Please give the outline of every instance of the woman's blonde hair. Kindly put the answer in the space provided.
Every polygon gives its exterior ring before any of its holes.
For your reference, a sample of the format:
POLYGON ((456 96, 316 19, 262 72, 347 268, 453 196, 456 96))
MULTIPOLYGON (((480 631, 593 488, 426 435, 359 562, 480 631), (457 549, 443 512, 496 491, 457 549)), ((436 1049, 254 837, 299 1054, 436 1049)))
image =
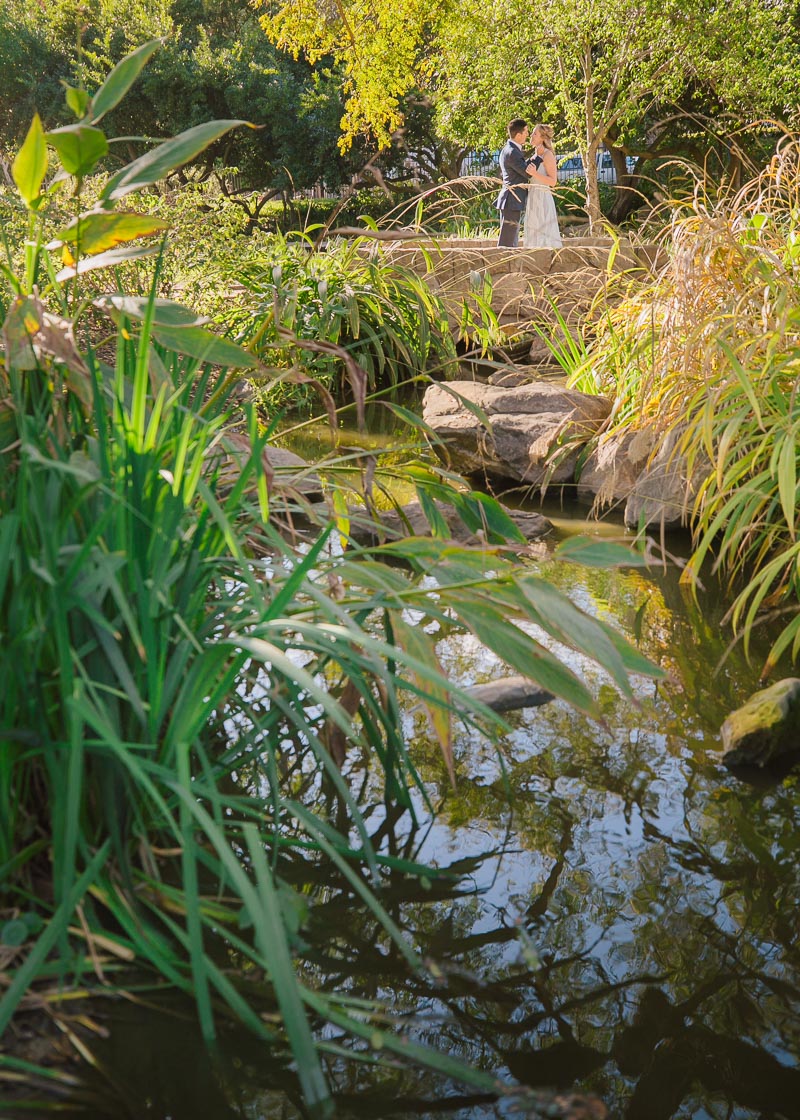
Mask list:
POLYGON ((553 142, 554 130, 549 124, 538 123, 533 126, 532 132, 539 130, 544 146, 553 151, 553 142))

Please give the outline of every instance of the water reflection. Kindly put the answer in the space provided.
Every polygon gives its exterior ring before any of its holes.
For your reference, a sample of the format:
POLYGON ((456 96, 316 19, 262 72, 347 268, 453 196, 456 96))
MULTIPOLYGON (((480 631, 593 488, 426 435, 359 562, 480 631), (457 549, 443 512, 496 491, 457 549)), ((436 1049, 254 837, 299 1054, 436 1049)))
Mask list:
MULTIPOLYGON (((512 727, 495 751, 465 731, 457 745, 458 786, 454 792, 420 717, 408 716, 413 755, 439 809, 432 826, 412 828, 407 814, 390 820, 378 802, 365 811, 382 850, 458 872, 458 879, 433 879, 426 889, 398 875, 387 881, 384 906, 434 963, 429 977, 414 977, 380 928, 327 873, 296 854, 282 869, 288 880, 310 885, 311 911, 306 968, 329 988, 383 1001, 421 1040, 531 1086, 592 1090, 620 1120, 789 1120, 800 1115, 800 952, 798 948, 800 809, 797 774, 790 770, 754 785, 727 774, 716 755, 720 722, 758 685, 759 648, 749 665, 738 647, 727 655, 720 598, 710 586, 695 600, 678 586, 678 570, 596 572, 543 560, 539 569, 581 605, 637 635, 645 653, 669 670, 667 682, 637 681, 635 703, 622 700, 599 670, 570 655, 600 697, 605 723, 598 725, 558 703, 508 717, 512 727)), ((97 1052, 111 1079, 83 1117, 264 1118, 301 1114, 292 1072, 238 1032, 222 1037, 219 1055, 211 1061, 188 1020, 179 1029, 154 1026, 159 1017, 129 1007, 97 1052)), ((341 1117, 417 1117, 446 1113, 462 1120, 503 1116, 509 1109, 418 1071, 344 1061, 332 1052, 327 1061, 341 1117)), ((491 679, 498 667, 476 643, 444 643, 442 661, 450 674, 470 682, 491 679)))
MULTIPOLYGON (((603 1097, 614 1115, 626 1118, 800 1116, 798 942, 798 794, 795 774, 753 787, 727 774, 714 754, 723 716, 757 686, 757 658, 751 667, 737 649, 721 664, 725 645, 716 598, 710 591, 694 602, 679 588, 675 569, 647 577, 639 573, 593 573, 543 564, 543 573, 585 607, 630 627, 636 619, 644 651, 671 671, 669 682, 638 688, 638 707, 610 697, 601 674, 573 659, 604 697, 605 729, 557 703, 518 717, 503 746, 502 764, 486 756, 472 769, 469 745, 461 745, 459 791, 448 801, 426 854, 463 851, 468 828, 498 839, 506 825, 505 799, 511 791, 513 851, 508 851, 469 918, 470 931, 482 936, 480 959, 496 973, 508 965, 509 917, 522 919, 539 952, 539 968, 498 978, 503 1002, 450 1005, 471 1037, 484 1040, 479 1061, 499 1061, 528 1085, 569 1084, 574 1078, 603 1097), (496 937, 486 934, 502 918, 496 937)), ((450 652, 450 672, 490 678, 495 670, 485 653, 465 643, 450 652)))

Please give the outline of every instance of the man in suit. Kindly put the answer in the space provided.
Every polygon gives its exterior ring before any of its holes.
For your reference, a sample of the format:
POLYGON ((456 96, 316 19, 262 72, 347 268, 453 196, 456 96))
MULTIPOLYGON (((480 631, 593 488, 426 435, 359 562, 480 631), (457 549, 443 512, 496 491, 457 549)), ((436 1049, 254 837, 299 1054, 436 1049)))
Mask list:
POLYGON ((500 154, 499 161, 502 180, 502 187, 496 202, 496 207, 499 211, 501 221, 498 243, 499 247, 517 247, 521 216, 526 207, 529 177, 535 173, 535 161, 526 159, 523 148, 529 134, 529 127, 525 119, 515 118, 508 125, 508 139, 500 154))

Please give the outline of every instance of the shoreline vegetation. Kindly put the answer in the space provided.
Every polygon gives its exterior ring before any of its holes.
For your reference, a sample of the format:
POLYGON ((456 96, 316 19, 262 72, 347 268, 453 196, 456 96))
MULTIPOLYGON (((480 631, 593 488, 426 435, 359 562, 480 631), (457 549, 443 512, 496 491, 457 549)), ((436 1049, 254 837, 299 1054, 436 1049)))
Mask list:
MULTIPOLYGON (((389 880, 452 881, 451 873, 416 864, 375 843, 352 784, 368 771, 389 820, 431 806, 403 728, 404 705, 415 704, 455 781, 454 737, 462 726, 493 740, 505 722, 443 673, 435 645, 442 634, 470 633, 516 672, 593 718, 603 719, 598 699, 538 633, 603 666, 621 695, 632 697, 634 677, 665 675, 608 624, 584 613, 518 558, 526 542, 499 504, 421 456, 392 467, 413 487, 433 534, 365 548, 349 540, 349 494, 342 484, 328 487, 329 513, 298 541, 282 528, 310 515, 301 495, 278 486, 268 451, 288 408, 316 401, 335 427, 337 405, 378 397, 425 439, 423 424, 391 392, 448 372, 464 344, 486 353, 497 339, 489 292, 479 290, 455 338, 440 299, 422 280, 345 242, 317 247, 313 228, 295 237, 258 232, 244 261, 224 206, 171 239, 162 198, 151 189, 248 121, 234 119, 200 124, 144 150, 108 175, 103 117, 123 101, 159 47, 153 41, 124 57, 93 94, 67 87, 73 123, 47 132, 37 114, 13 162, 14 216, 3 231, 3 363, 0 372, 0 650, 0 944, 6 979, 0 991, 0 1081, 42 1088, 53 1073, 13 1054, 14 1021, 41 1011, 71 1031, 63 1003, 70 992, 124 993, 133 976, 190 996, 206 1043, 231 1021, 294 1062, 309 1115, 332 1115, 323 1055, 414 1063, 480 1094, 514 1096, 546 1115, 569 1115, 568 1107, 425 1044, 385 1021, 380 1002, 319 988, 303 935, 320 866, 332 891, 360 901, 380 924, 382 943, 416 975, 435 975, 435 963, 401 931, 384 899, 389 880), (445 501, 486 545, 454 548, 436 503, 445 501)), ((698 479, 691 515, 695 549, 685 576, 695 580, 707 555, 731 578, 731 619, 747 638, 764 612, 787 618, 764 671, 800 649, 798 509, 800 189, 797 139, 787 135, 766 171, 740 191, 712 199, 700 192, 660 206, 669 266, 602 317, 581 346, 561 348, 572 384, 614 396, 611 431, 647 423, 678 434, 676 447, 698 479)), ((600 567, 644 565, 643 553, 608 541, 582 549, 572 541, 562 556, 600 567)), ((382 470, 376 457, 358 457, 355 491, 368 510, 382 470)), ((197 202, 190 191, 177 204, 179 224, 197 202)), ((521 927, 520 953, 536 955, 521 927)))
MULTIPOLYGON (((319 990, 302 948, 308 902, 296 873, 306 859, 326 865, 333 889, 358 897, 379 921, 384 939, 415 974, 429 969, 422 950, 402 933, 381 900, 386 873, 437 878, 435 869, 405 863, 375 847, 349 782, 353 756, 377 779, 387 811, 414 814, 416 797, 428 797, 403 735, 402 701, 419 704, 454 779, 453 730, 462 723, 491 737, 504 721, 442 674, 435 651, 439 631, 471 633, 542 688, 598 718, 601 709, 582 681, 535 636, 540 631, 603 664, 623 694, 632 695, 631 674, 662 674, 608 625, 584 614, 514 559, 523 536, 494 500, 469 496, 429 467, 407 468, 435 530, 442 520, 433 499, 442 497, 482 528, 485 546, 453 548, 445 535, 365 548, 349 547, 346 511, 334 490, 331 515, 304 547, 291 544, 273 518, 294 503, 275 487, 268 454, 269 429, 239 396, 242 372, 309 385, 333 406, 330 389, 301 368, 293 351, 339 357, 358 409, 370 386, 370 371, 337 342, 300 336, 267 311, 248 348, 214 332, 197 312, 158 293, 169 245, 141 243, 163 233, 164 221, 130 208, 133 197, 244 121, 210 122, 163 141, 98 183, 90 209, 82 209, 84 185, 108 151, 101 120, 125 95, 158 45, 149 43, 118 64, 94 95, 66 91, 77 122, 46 133, 37 115, 11 168, 28 229, 19 272, 12 249, 5 267, 0 568, 2 710, 0 868, 7 983, 0 995, 0 1034, 33 1002, 65 1024, 60 996, 75 985, 122 991, 133 968, 192 997, 206 1042, 231 1018, 293 1057, 306 1107, 312 1115, 327 1116, 333 1106, 321 1059, 328 1046, 318 1027, 325 1022, 374 1052, 420 1065, 486 1093, 516 1091, 487 1072, 380 1025, 381 1010, 349 995, 319 990), (75 215, 45 242, 41 220, 65 176, 72 187, 75 215), (148 256, 154 264, 149 290, 127 289, 118 268, 148 256), (253 350, 273 321, 277 335, 262 357, 253 350), (269 355, 291 349, 289 367, 267 366, 269 355), (65 175, 51 178, 53 157, 65 175)), ((0 1055, 4 1077, 48 1076, 17 1061, 11 1052, 0 1055)), ((417 282, 406 286, 422 323, 432 308, 417 282)), ((600 563, 641 563, 636 554, 610 549, 600 563)), ((431 339, 417 323, 416 351, 427 359, 431 339)), ((372 377, 383 373, 381 340, 372 377)))

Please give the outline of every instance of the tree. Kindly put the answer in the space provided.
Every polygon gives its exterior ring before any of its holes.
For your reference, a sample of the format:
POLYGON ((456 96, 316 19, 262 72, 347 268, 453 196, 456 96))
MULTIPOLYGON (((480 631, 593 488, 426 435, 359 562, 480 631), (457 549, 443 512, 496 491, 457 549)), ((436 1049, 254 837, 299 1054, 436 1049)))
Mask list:
POLYGON ((527 112, 555 120, 582 154, 587 173, 587 209, 592 223, 600 217, 595 158, 601 145, 609 143, 622 173, 626 143, 635 141, 641 155, 642 120, 677 118, 676 107, 689 91, 716 112, 740 120, 787 108, 797 97, 795 0, 734 0, 722 6, 714 0, 593 0, 509 0, 499 9, 476 0, 376 0, 367 9, 357 0, 341 0, 324 8, 315 0, 266 0, 269 13, 261 22, 279 46, 316 58, 325 52, 343 60, 347 98, 342 143, 345 147, 359 131, 370 130, 385 145, 401 123, 401 98, 416 86, 430 92, 438 100, 440 133, 481 146, 497 146, 508 118, 527 112))
MULTIPOLYGON (((345 157, 338 148, 338 122, 342 112, 341 79, 323 64, 313 68, 304 60, 294 61, 267 41, 252 10, 247 5, 232 5, 215 0, 112 0, 85 10, 73 0, 49 0, 48 5, 29 5, 23 0, 0 0, 4 31, 0 49, 0 134, 8 147, 20 140, 35 110, 50 125, 68 122, 63 105, 62 81, 74 86, 96 87, 127 52, 148 39, 161 38, 165 45, 127 99, 109 114, 107 124, 110 137, 162 137, 215 118, 250 120, 261 127, 220 141, 200 158, 201 174, 210 174, 215 164, 238 169, 241 181, 252 190, 293 192, 324 180, 333 189, 352 176, 362 152, 345 157)), ((133 155, 134 142, 125 143, 124 158, 133 155)), ((118 144, 111 151, 123 155, 118 144)))
POLYGON ((734 0, 723 6, 709 0, 618 0, 613 5, 597 0, 512 0, 500 18, 475 0, 460 0, 442 33, 443 77, 439 93, 443 125, 469 122, 482 140, 505 119, 528 109, 560 122, 581 153, 587 177, 587 210, 593 224, 600 216, 596 157, 602 144, 611 148, 620 182, 626 181, 625 149, 647 157, 649 143, 664 140, 664 117, 673 128, 681 117, 680 102, 692 93, 695 115, 699 107, 738 122, 786 108, 797 92, 794 61, 797 53, 789 15, 795 4, 768 1, 734 0), (519 66, 520 43, 525 43, 529 66, 519 66))
POLYGON ((315 0, 260 0, 267 13, 260 20, 268 36, 280 47, 297 57, 303 52, 312 64, 328 56, 341 61, 344 76, 345 110, 342 120, 341 148, 348 151, 356 137, 365 133, 374 134, 381 148, 389 147, 394 133, 404 124, 401 99, 419 85, 428 84, 417 80, 425 71, 426 44, 435 36, 437 24, 447 0, 380 0, 366 7, 357 0, 336 0, 331 4, 322 4, 315 0))

